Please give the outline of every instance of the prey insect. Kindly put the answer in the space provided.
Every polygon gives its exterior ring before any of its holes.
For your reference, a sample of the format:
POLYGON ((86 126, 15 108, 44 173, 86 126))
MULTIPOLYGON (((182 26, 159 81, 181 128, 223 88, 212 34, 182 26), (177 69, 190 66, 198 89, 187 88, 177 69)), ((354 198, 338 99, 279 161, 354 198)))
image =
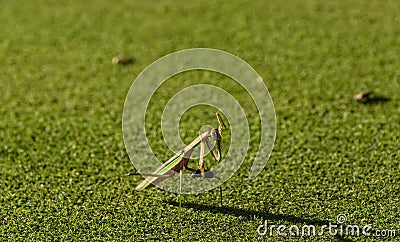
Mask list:
POLYGON ((219 113, 215 113, 218 121, 219 125, 218 129, 214 128, 201 134, 195 139, 187 146, 183 149, 178 152, 167 161, 150 174, 141 174, 147 177, 136 187, 136 191, 140 191, 146 188, 157 184, 168 178, 172 177, 177 173, 182 172, 184 168, 192 172, 193 172, 192 177, 195 178, 199 177, 208 178, 214 178, 212 171, 205 170, 204 164, 205 150, 206 146, 209 149, 214 159, 220 162, 222 157, 221 151, 222 131, 226 127, 219 113), (200 156, 199 161, 197 166, 198 170, 188 167, 189 160, 194 150, 199 144, 200 146, 200 156), (212 145, 209 139, 215 140, 215 146, 212 145), (182 156, 180 160, 178 158, 182 156))

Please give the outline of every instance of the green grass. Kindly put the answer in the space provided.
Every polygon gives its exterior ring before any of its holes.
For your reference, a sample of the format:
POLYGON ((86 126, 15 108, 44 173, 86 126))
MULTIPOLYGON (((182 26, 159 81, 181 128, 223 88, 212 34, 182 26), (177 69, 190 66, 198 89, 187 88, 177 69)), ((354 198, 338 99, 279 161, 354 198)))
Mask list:
MULTIPOLYGON (((0 188, 0 236, 2 240, 26 239, 39 240, 66 239, 101 240, 178 239, 187 240, 262 239, 255 231, 265 218, 269 224, 297 225, 334 223, 337 214, 347 214, 349 224, 372 224, 373 229, 396 229, 400 235, 399 211, 400 157, 399 149, 400 131, 400 1, 365 1, 242 1, 232 4, 227 1, 212 1, 188 4, 184 1, 42 1, 3 1, 0 10, 0 188), (247 180, 248 166, 243 167, 224 186, 224 208, 219 207, 218 192, 214 191, 199 195, 184 195, 180 209, 177 195, 152 188, 140 193, 133 192, 141 177, 122 177, 133 168, 125 151, 121 128, 121 122, 124 100, 130 86, 141 70, 158 58, 171 52, 194 47, 208 47, 227 51, 244 59, 262 76, 273 98, 277 117, 277 138, 272 156, 263 172, 254 180, 247 180), (365 105, 353 102, 352 95, 367 89, 373 90, 380 99, 365 105), (130 54, 136 59, 132 66, 113 66, 110 58, 120 54, 130 54)), ((158 154, 169 157, 162 142, 157 141, 159 116, 155 106, 153 114, 147 114, 152 146, 158 154)), ((205 119, 200 118, 207 110, 197 108, 182 118, 182 129, 195 135, 205 119)), ((166 99, 174 93, 182 77, 165 85, 158 95, 166 99)), ((253 117, 251 105, 246 102, 247 95, 227 82, 227 88, 249 106, 248 116, 253 117)), ((364 237, 325 236, 323 240, 364 240, 364 237)), ((259 123, 253 122, 250 127, 253 136, 252 143, 257 143, 259 123)), ((252 147, 247 155, 250 162, 255 156, 256 148, 252 147)), ((202 75, 191 74, 194 80, 202 75)))

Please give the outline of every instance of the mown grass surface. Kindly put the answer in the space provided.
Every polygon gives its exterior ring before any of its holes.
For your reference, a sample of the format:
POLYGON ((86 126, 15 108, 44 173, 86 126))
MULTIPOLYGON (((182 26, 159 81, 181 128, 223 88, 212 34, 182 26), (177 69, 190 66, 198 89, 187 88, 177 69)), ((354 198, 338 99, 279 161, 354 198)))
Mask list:
MULTIPOLYGON (((50 240, 57 238, 72 240, 114 240, 165 239, 200 240, 262 239, 255 230, 266 219, 269 224, 291 226, 309 224, 318 226, 334 222, 337 214, 347 214, 349 224, 372 224, 374 230, 395 229, 400 234, 399 213, 400 67, 400 1, 243 1, 232 3, 225 1, 190 3, 183 1, 49 1, 1 1, 0 16, 0 64, 1 68, 0 115, 1 216, 0 235, 2 239, 50 240), (133 81, 143 68, 161 56, 179 50, 194 47, 209 47, 227 51, 244 59, 263 77, 274 101, 277 117, 277 139, 272 156, 263 172, 254 180, 247 180, 248 168, 244 167, 224 185, 224 207, 220 209, 217 191, 199 195, 184 195, 180 209, 177 195, 155 189, 137 193, 132 191, 141 178, 121 176, 133 169, 125 150, 121 130, 121 121, 124 99, 133 81), (366 89, 373 90, 379 98, 365 105, 352 101, 353 94, 366 89), (130 66, 113 66, 110 59, 117 54, 133 55, 136 61, 130 66)), ((149 133, 158 136, 157 115, 148 114, 149 133)), ((202 126, 204 118, 184 119, 181 126, 202 126)), ((324 235, 324 240, 362 240, 366 238, 324 235)), ((160 94, 166 97, 175 91, 176 83, 170 83, 160 94)), ((161 154, 165 147, 155 139, 151 139, 154 149, 161 154)), ((196 109, 191 114, 199 118, 205 110, 196 109)), ((247 94, 236 92, 236 97, 245 99, 247 94)), ((250 128, 256 135, 258 126, 254 123, 250 128)), ((254 157, 256 149, 251 149, 248 158, 254 157)), ((275 233, 272 239, 281 240, 275 233)))

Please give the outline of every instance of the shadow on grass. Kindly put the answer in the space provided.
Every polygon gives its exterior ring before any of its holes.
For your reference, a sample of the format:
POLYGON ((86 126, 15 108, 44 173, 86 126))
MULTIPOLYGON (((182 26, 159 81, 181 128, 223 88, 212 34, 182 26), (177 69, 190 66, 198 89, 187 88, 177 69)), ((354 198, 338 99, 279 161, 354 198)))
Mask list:
MULTIPOLYGON (((223 206, 223 207, 212 205, 207 205, 192 203, 182 203, 181 206, 185 208, 191 208, 198 211, 207 211, 216 214, 225 214, 232 215, 238 217, 243 217, 251 220, 255 218, 257 219, 272 220, 277 221, 282 220, 287 221, 293 223, 304 223, 308 225, 321 225, 328 224, 330 221, 311 218, 302 218, 297 216, 280 214, 274 214, 264 211, 256 211, 245 209, 229 207, 223 206)), ((175 206, 180 206, 179 202, 172 201, 168 201, 169 204, 175 206)))
POLYGON ((375 95, 371 97, 365 102, 362 104, 369 105, 384 103, 388 102, 392 99, 383 96, 377 95, 375 95))
MULTIPOLYGON (((243 217, 251 220, 255 218, 265 220, 282 221, 286 221, 292 224, 299 223, 307 225, 316 225, 320 226, 324 225, 328 225, 330 221, 326 220, 322 220, 314 218, 305 218, 292 215, 279 214, 275 214, 264 211, 257 211, 245 209, 229 207, 223 206, 223 207, 212 205, 208 205, 192 203, 181 203, 174 201, 166 201, 171 205, 176 206, 180 206, 186 208, 190 208, 197 211, 207 211, 216 214, 227 214, 232 215, 238 217, 243 217)), ((335 235, 334 237, 336 241, 354 241, 339 235, 335 235)))

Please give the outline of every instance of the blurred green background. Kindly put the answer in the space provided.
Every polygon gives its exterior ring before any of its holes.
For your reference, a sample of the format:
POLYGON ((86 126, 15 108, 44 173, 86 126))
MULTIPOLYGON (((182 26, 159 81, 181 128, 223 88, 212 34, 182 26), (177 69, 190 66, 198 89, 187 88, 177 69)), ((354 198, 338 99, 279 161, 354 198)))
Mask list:
MULTIPOLYGON (((186 240, 261 239, 256 228, 267 220, 269 224, 291 226, 309 224, 318 226, 334 222, 337 214, 346 214, 349 224, 372 225, 373 230, 394 229, 400 234, 399 212, 400 64, 400 2, 395 0, 345 1, 296 0, 292 1, 143 1, 45 1, 1 0, 0 5, 0 189, 0 237, 4 240, 24 239, 39 240, 144 240, 155 239, 186 240), (246 166, 223 186, 224 207, 220 208, 218 191, 180 197, 153 188, 137 194, 133 189, 142 178, 122 175, 134 170, 125 151, 121 128, 122 111, 125 97, 136 76, 148 65, 160 57, 175 51, 195 47, 215 48, 230 52, 248 62, 263 78, 272 96, 277 117, 277 138, 272 156, 263 172, 255 180, 248 180, 246 166), (352 96, 363 90, 372 90, 376 97, 366 104, 355 103, 352 96), (111 64, 112 57, 122 54, 131 55, 135 60, 132 65, 116 66, 111 64)), ((156 109, 148 117, 148 127, 154 149, 160 154, 166 150, 159 138, 159 119, 156 109)), ((183 77, 168 84, 159 95, 166 98, 182 84, 183 77)), ((202 125, 207 118, 190 119, 184 116, 181 129, 202 125)), ((364 240, 365 237, 325 236, 308 238, 316 240, 364 240)), ((258 141, 258 124, 251 125, 253 143, 258 141)), ((199 108, 191 111, 194 117, 202 117, 205 111, 199 108)), ((256 148, 251 148, 248 154, 249 161, 255 157, 256 148)), ((247 94, 237 89, 236 97, 245 99, 247 94)), ((270 239, 280 240, 276 234, 270 239)))

